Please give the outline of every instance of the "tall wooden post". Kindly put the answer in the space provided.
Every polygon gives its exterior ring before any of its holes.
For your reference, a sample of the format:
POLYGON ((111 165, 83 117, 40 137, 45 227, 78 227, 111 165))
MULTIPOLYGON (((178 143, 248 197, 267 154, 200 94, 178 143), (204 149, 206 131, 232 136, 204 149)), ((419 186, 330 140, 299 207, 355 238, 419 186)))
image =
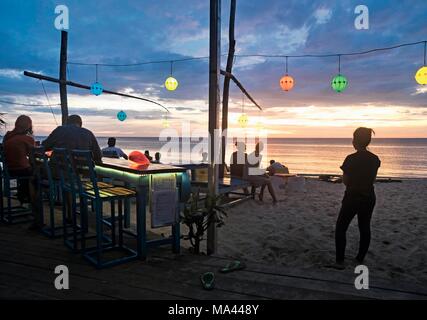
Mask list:
MULTIPOLYGON (((218 166, 215 162, 216 141, 215 140, 215 129, 219 129, 219 118, 218 114, 219 104, 219 88, 220 66, 220 51, 221 47, 220 43, 221 35, 221 22, 220 18, 221 14, 221 0, 210 0, 210 40, 209 71, 209 126, 210 146, 209 155, 210 163, 208 173, 208 179, 209 197, 215 197, 218 192, 218 166)), ((211 223, 207 231, 207 254, 212 254, 216 252, 217 246, 217 232, 215 223, 211 223)))
POLYGON ((61 41, 60 58, 59 83, 60 99, 61 105, 62 121, 62 125, 65 125, 67 121, 68 115, 67 89, 67 50, 68 36, 68 32, 64 31, 61 31, 61 41))
MULTIPOLYGON (((226 69, 226 73, 232 74, 232 69, 234 57, 235 49, 235 26, 236 4, 236 0, 231 0, 230 7, 229 32, 229 45, 227 62, 226 69)), ((230 77, 226 76, 225 75, 223 87, 222 112, 222 130, 224 134, 228 128, 228 107, 229 97, 230 77)), ((222 178, 224 174, 225 161, 227 142, 227 135, 222 136, 222 144, 221 148, 222 154, 222 165, 220 166, 220 170, 219 174, 222 178)))

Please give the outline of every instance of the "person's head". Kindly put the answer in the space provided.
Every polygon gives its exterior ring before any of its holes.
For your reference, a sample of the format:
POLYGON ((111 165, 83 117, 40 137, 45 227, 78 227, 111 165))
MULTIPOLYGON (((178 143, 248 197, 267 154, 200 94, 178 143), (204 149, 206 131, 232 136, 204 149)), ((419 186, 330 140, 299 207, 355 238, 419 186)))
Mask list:
POLYGON ((80 116, 78 115, 70 115, 67 120, 67 124, 69 125, 73 125, 78 127, 82 127, 82 120, 80 116))
POLYGON ((356 150, 365 150, 370 143, 371 142, 372 134, 375 134, 374 130, 370 128, 363 127, 359 127, 354 131, 353 136, 353 145, 356 150))
POLYGON ((275 160, 270 160, 270 165, 271 165, 275 163, 275 160))
POLYGON ((243 142, 236 142, 235 144, 238 152, 242 152, 242 153, 246 151, 246 144, 243 142))
POLYGON ((116 144, 116 138, 112 137, 108 138, 108 146, 110 147, 114 147, 116 144))
POLYGON ((161 157, 161 156, 160 152, 156 152, 155 155, 155 159, 156 161, 160 161, 161 157))
POLYGON ((31 135, 32 131, 32 121, 30 117, 25 115, 21 115, 16 119, 15 124, 14 132, 25 134, 30 133, 31 135))
POLYGON ((149 150, 145 150, 144 154, 147 156, 151 155, 150 154, 149 150))
POLYGON ((202 161, 204 161, 204 162, 208 160, 208 152, 202 152, 202 161))

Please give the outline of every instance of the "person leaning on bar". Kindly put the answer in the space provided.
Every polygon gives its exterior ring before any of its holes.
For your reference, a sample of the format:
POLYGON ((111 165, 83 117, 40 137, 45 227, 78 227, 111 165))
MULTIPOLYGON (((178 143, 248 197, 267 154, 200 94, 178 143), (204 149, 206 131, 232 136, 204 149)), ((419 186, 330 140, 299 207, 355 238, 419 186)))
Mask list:
POLYGON ((89 130, 82 127, 82 118, 78 115, 70 115, 67 120, 67 124, 60 126, 53 130, 49 136, 41 143, 47 151, 56 148, 65 148, 68 150, 88 150, 92 151, 93 159, 95 163, 101 163, 102 153, 94 134, 89 130))
POLYGON ((7 132, 3 140, 5 159, 11 177, 31 177, 27 179, 18 180, 17 184, 18 192, 18 200, 22 203, 30 202, 35 220, 29 229, 38 230, 43 227, 43 223, 37 203, 37 191, 35 186, 36 182, 33 176, 33 169, 30 163, 29 158, 31 151, 35 146, 35 142, 33 137, 32 122, 31 118, 25 115, 21 115, 16 120, 14 129, 7 132))
MULTIPOLYGON (((42 143, 46 150, 47 151, 51 150, 54 148, 64 148, 70 151, 75 150, 88 150, 92 151, 93 159, 95 163, 102 163, 102 153, 94 134, 89 130, 85 128, 82 128, 82 118, 78 115, 70 115, 67 120, 67 124, 60 126, 53 130, 49 136, 42 143)), ((71 212, 67 210, 68 214, 67 220, 71 221, 71 212)), ((69 196, 66 200, 71 207, 71 198, 69 196)))

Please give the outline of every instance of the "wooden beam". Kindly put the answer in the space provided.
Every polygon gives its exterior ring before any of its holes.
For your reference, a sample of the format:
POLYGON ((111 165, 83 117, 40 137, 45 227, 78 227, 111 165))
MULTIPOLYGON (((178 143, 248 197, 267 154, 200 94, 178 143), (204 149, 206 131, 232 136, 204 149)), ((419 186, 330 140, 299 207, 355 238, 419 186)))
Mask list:
POLYGON ((226 71, 222 70, 221 69, 221 74, 225 76, 227 78, 231 78, 233 81, 246 96, 259 110, 263 110, 262 108, 252 97, 246 90, 243 86, 234 75, 226 71))
MULTIPOLYGON (((226 130, 228 129, 228 109, 229 97, 230 77, 225 77, 223 87, 222 120, 222 124, 221 128, 223 133, 221 150, 222 160, 219 173, 220 177, 224 177, 225 156, 226 152, 227 140, 226 130)), ((226 72, 232 74, 232 69, 234 57, 235 49, 235 26, 236 4, 236 0, 231 0, 230 5, 229 31, 229 46, 228 55, 227 59, 226 72)))
MULTIPOLYGON (((212 199, 216 198, 218 191, 218 166, 216 163, 216 138, 215 140, 216 130, 219 126, 219 118, 218 114, 219 104, 219 89, 220 67, 220 51, 221 47, 220 43, 221 35, 221 22, 220 18, 221 14, 221 0, 210 0, 210 33, 209 46, 210 50, 209 59, 209 131, 210 145, 209 156, 208 183, 209 195, 212 199)), ((207 233, 207 254, 214 254, 217 249, 217 232, 215 223, 211 223, 208 228, 207 233)))
POLYGON ((66 83, 67 79, 67 54, 68 36, 68 32, 64 31, 61 31, 61 42, 60 57, 59 80, 60 80, 59 85, 60 97, 61 105, 62 121, 62 125, 66 124, 68 117, 67 87, 66 83))
MULTIPOLYGON (((169 111, 166 107, 159 103, 151 100, 149 99, 144 98, 123 93, 113 91, 104 89, 103 93, 121 96, 124 97, 135 99, 146 101, 157 105, 169 112, 169 111)), ((24 71, 24 75, 30 77, 38 79, 56 83, 60 83, 60 81, 62 80, 51 77, 31 72, 27 71, 24 71)), ((67 80, 65 83, 66 86, 70 86, 82 89, 90 90, 91 88, 90 86, 70 81, 67 80)))

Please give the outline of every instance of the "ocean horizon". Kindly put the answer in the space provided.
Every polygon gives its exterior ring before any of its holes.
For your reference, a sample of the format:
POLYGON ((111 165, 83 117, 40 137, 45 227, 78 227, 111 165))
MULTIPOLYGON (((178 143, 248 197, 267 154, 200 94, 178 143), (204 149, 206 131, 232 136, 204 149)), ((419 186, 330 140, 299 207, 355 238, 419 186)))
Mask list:
MULTIPOLYGON (((354 152, 351 138, 268 138, 262 162, 264 167, 268 166, 268 162, 273 159, 282 163, 288 167, 291 173, 304 174, 342 174, 340 167, 346 156, 354 152)), ((410 178, 427 178, 427 138, 374 138, 368 149, 378 155, 382 162, 378 175, 383 177, 410 178)), ((135 150, 144 151, 149 149, 151 156, 160 151, 166 142, 160 141, 158 137, 117 137, 117 146, 121 148, 128 153, 135 150)), ((202 158, 200 150, 191 152, 199 142, 190 142, 190 150, 180 147, 179 151, 167 153, 162 152, 162 162, 173 164, 195 162, 200 162, 202 158)), ((97 139, 101 148, 106 147, 108 137, 97 136, 97 139)), ((226 160, 227 163, 234 148, 232 142, 227 147, 226 160)), ((247 153, 252 152, 254 145, 249 143, 247 147, 247 153)), ((37 136, 36 140, 44 140, 44 136, 37 136)))

